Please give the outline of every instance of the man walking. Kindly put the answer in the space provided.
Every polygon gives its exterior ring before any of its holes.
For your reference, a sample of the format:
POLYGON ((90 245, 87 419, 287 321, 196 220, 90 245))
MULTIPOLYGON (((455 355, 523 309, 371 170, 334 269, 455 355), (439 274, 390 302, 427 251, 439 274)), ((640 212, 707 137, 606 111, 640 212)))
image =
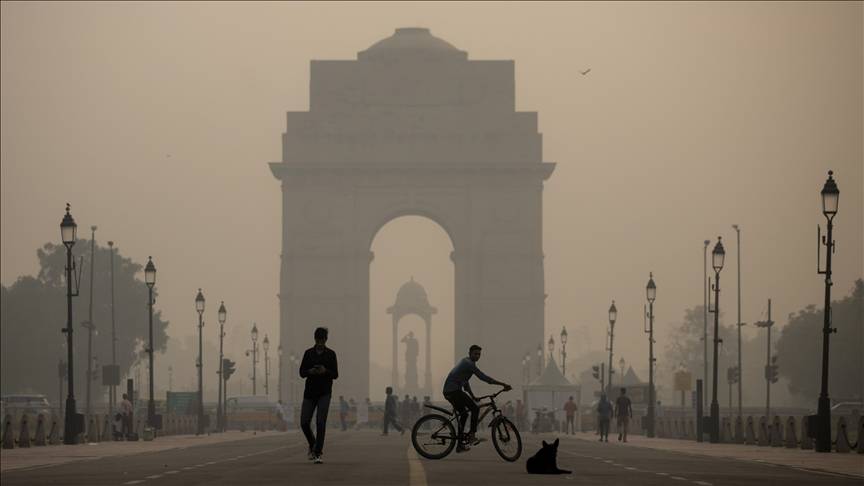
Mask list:
POLYGON ((403 434, 405 432, 402 426, 396 421, 397 413, 397 399, 393 392, 392 387, 388 386, 385 390, 386 395, 383 422, 383 430, 382 435, 388 435, 388 428, 390 424, 398 431, 403 434))
POLYGON ((575 416, 575 412, 578 410, 578 406, 573 400, 573 396, 570 396, 568 401, 564 404, 563 408, 566 414, 565 434, 575 434, 575 424, 574 420, 575 416))
POLYGON ((632 407, 631 400, 626 395, 626 388, 622 387, 620 390, 620 394, 615 403, 615 417, 616 415, 619 434, 618 439, 620 441, 627 442, 627 437, 629 422, 632 417, 632 407))
POLYGON ((327 416, 331 397, 333 380, 338 378, 338 369, 336 353, 331 349, 326 347, 328 336, 328 329, 324 327, 317 327, 314 332, 315 345, 304 352, 300 366, 299 373, 301 377, 306 379, 301 412, 301 428, 309 444, 308 459, 318 464, 322 463, 323 446, 325 437, 327 416), (312 415, 316 410, 316 435, 311 431, 311 424, 312 415))
POLYGON ((600 438, 599 441, 603 441, 608 442, 608 435, 611 417, 613 413, 613 406, 609 401, 605 393, 603 393, 597 406, 597 410, 598 426, 600 438))
POLYGON ((128 440, 130 434, 132 430, 132 419, 133 407, 131 402, 129 399, 128 394, 124 393, 122 396, 122 400, 119 407, 122 418, 122 427, 121 434, 123 438, 128 440))

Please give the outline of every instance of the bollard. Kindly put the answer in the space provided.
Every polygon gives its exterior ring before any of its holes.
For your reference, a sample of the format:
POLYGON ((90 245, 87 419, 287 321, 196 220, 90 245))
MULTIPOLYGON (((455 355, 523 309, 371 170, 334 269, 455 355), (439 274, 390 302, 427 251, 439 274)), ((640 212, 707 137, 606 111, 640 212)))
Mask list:
POLYGON ((735 418, 735 423, 734 442, 738 444, 744 444, 745 442, 743 423, 741 415, 735 418))
POLYGON ((110 418, 110 414, 106 414, 104 417, 100 440, 105 442, 113 440, 112 423, 110 418))
POLYGON ((12 423, 12 416, 7 414, 4 419, 3 433, 2 442, 2 449, 15 449, 14 433, 12 423))
POLYGON ((52 415, 52 423, 48 438, 48 443, 51 445, 58 445, 61 443, 59 435, 59 428, 57 418, 55 415, 52 415))
POLYGON ((18 441, 18 446, 24 448, 29 448, 31 445, 31 440, 29 430, 28 418, 26 413, 22 415, 18 441))
POLYGON ((864 454, 864 441, 861 439, 864 438, 864 416, 860 416, 858 419, 858 427, 857 444, 856 448, 858 454, 864 454))
POLYGON ((37 417, 37 423, 34 441, 33 441, 35 446, 43 446, 47 445, 46 437, 45 432, 44 415, 40 413, 37 417))
POLYGON ((841 416, 838 420, 837 425, 837 437, 835 443, 835 451, 842 453, 849 453, 852 448, 849 442, 847 431, 847 426, 845 418, 841 416))
POLYGON ((770 431, 770 445, 773 447, 783 447, 783 428, 782 423, 779 417, 775 415, 772 421, 770 431))
POLYGON ((796 435, 795 417, 789 416, 786 422, 785 445, 786 448, 798 448, 798 441, 796 435))
POLYGON ((731 425, 731 421, 727 418, 723 418, 721 422, 721 443, 732 443, 733 441, 731 425))
POLYGON ((90 415, 88 422, 88 426, 86 436, 86 443, 99 443, 99 436, 98 423, 94 417, 90 415))
POLYGON ((766 418, 762 415, 759 419, 757 433, 757 446, 767 446, 770 444, 769 439, 769 433, 766 418))
POLYGON ((807 416, 803 416, 801 423, 801 437, 800 444, 802 450, 813 450, 813 441, 809 433, 807 416))
POLYGON ((757 443, 756 439, 756 435, 753 417, 748 415, 747 419, 745 433, 745 445, 754 445, 757 443))

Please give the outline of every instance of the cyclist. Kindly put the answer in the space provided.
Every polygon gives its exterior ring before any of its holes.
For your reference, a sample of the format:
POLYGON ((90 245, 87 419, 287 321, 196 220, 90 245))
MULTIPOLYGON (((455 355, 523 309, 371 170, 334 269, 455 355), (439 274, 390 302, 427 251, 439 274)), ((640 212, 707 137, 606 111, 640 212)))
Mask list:
POLYGON ((490 384, 503 386, 506 391, 513 388, 509 385, 488 376, 478 369, 476 363, 481 357, 482 348, 476 344, 469 347, 469 356, 462 358, 449 373, 444 382, 443 395, 453 407, 459 418, 459 437, 463 436, 467 416, 466 409, 470 411, 471 417, 470 431, 466 443, 459 439, 456 451, 461 452, 469 449, 468 444, 476 444, 480 442, 476 437, 479 408, 469 383, 470 378, 475 375, 481 380, 490 384))

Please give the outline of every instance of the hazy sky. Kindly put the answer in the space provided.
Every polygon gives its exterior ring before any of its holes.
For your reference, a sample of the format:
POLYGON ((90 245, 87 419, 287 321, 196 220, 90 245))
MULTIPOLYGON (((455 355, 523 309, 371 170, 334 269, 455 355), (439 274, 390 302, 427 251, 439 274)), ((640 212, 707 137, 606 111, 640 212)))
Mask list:
MULTIPOLYGON (((122 253, 142 262, 152 254, 158 267, 159 306, 171 323, 169 333, 178 339, 195 331, 194 295, 203 286, 214 322, 218 300, 227 301, 230 327, 257 322, 262 330, 277 336, 277 302, 281 220, 280 187, 265 163, 278 160, 286 110, 307 110, 310 59, 349 59, 398 27, 422 25, 476 59, 513 59, 516 63, 516 109, 539 112, 545 160, 559 164, 543 192, 547 335, 567 325, 572 341, 602 347, 607 308, 614 297, 619 311, 616 348, 629 362, 647 363, 647 342, 641 330, 645 283, 651 270, 659 287, 656 308, 659 346, 687 307, 702 303, 702 240, 724 236, 729 264, 722 274, 721 310, 735 320, 734 222, 742 226, 743 322, 759 320, 770 296, 780 326, 789 312, 821 301, 823 281, 816 273, 816 223, 824 224, 818 197, 828 169, 834 169, 841 193, 836 229, 835 296, 844 295, 863 272, 862 66, 864 10, 861 3, 523 3, 429 4, 369 3, 2 3, 2 202, 2 283, 37 272, 36 247, 58 239, 64 204, 70 202, 82 233, 94 223, 100 243, 113 238, 122 253)), ((385 227, 374 243, 372 312, 374 360, 389 366, 388 318, 385 313, 400 283, 415 275, 441 310, 434 323, 445 356, 434 363, 436 376, 444 373, 452 360, 453 292, 447 235, 428 220, 399 220, 385 227)))

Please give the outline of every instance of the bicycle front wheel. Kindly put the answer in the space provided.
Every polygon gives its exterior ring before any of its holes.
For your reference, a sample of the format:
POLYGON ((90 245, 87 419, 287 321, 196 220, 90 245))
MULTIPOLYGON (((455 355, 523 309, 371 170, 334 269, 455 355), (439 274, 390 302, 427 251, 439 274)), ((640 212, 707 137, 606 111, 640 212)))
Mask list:
POLYGON ((513 423, 506 418, 502 417, 496 421, 492 428, 492 440, 495 448, 499 455, 505 460, 511 462, 518 460, 521 455, 522 449, 522 443, 520 434, 513 423))
POLYGON ((411 436, 413 445, 418 454, 426 458, 435 460, 443 458, 450 454, 456 445, 456 432, 451 420, 443 416, 435 414, 430 414, 419 419, 413 426, 411 436))

